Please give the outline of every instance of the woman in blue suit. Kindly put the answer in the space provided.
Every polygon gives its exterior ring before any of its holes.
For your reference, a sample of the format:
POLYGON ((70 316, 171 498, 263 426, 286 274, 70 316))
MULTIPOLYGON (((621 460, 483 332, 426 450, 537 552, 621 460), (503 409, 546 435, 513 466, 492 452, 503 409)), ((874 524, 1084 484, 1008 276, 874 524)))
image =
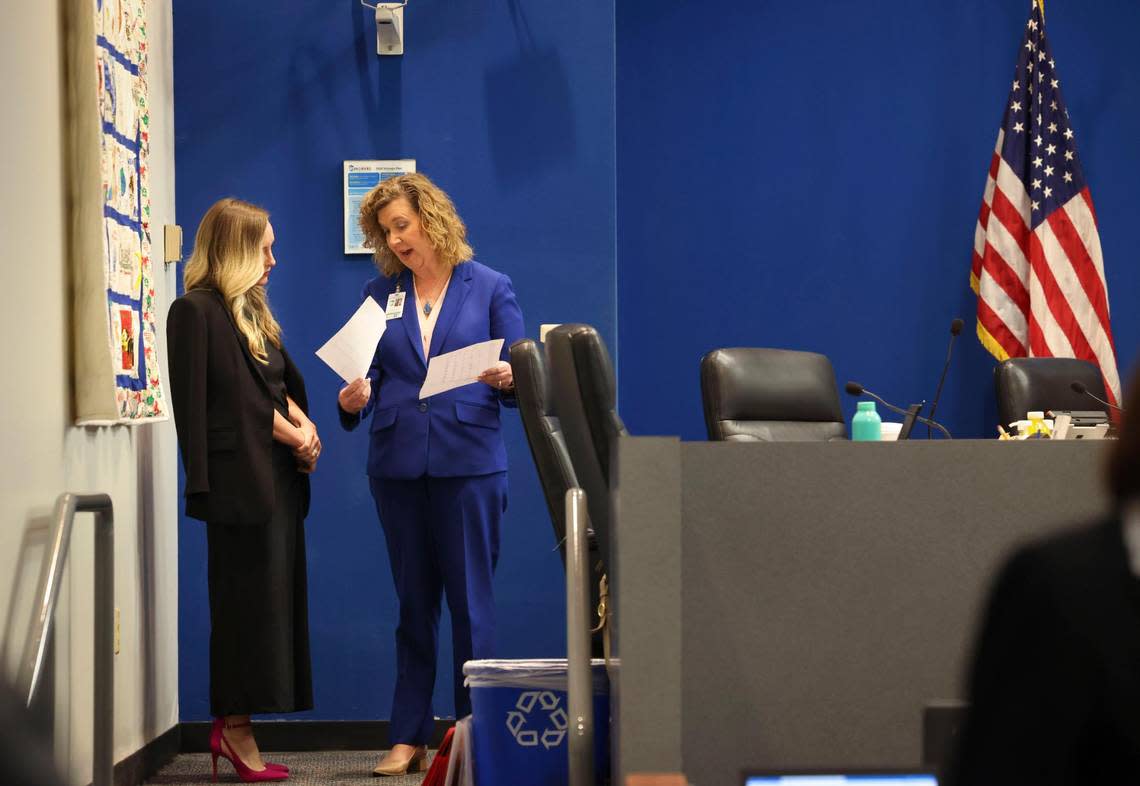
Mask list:
POLYGON ((363 200, 359 221, 382 274, 368 283, 363 292, 387 310, 388 323, 367 376, 343 388, 338 396, 341 424, 350 431, 371 416, 367 473, 386 541, 400 609, 396 635, 397 671, 391 721, 392 749, 373 772, 381 776, 426 769, 426 744, 435 729, 431 701, 436 672, 438 627, 442 594, 446 592, 452 623, 456 717, 470 713, 470 699, 463 685, 462 664, 467 660, 493 657, 496 622, 491 584, 499 550, 499 524, 507 503, 506 455, 500 428, 501 406, 515 407, 511 367, 504 359, 482 373, 478 382, 423 399, 418 398, 430 358, 483 341, 503 338, 502 358, 506 359, 509 345, 523 336, 523 319, 509 278, 471 259, 465 227, 446 194, 421 173, 386 179, 363 200))

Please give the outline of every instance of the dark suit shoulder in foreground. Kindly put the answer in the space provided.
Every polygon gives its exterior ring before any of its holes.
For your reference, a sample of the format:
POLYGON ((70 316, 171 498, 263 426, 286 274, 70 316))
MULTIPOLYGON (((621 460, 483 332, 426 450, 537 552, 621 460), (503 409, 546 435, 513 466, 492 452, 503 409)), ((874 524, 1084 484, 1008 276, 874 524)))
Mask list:
POLYGON ((1130 572, 1119 520, 1114 518, 1092 526, 1066 532, 1023 547, 1005 564, 994 585, 976 647, 969 687, 971 706, 956 757, 944 782, 953 786, 1080 786, 1140 784, 1140 582, 1130 572))

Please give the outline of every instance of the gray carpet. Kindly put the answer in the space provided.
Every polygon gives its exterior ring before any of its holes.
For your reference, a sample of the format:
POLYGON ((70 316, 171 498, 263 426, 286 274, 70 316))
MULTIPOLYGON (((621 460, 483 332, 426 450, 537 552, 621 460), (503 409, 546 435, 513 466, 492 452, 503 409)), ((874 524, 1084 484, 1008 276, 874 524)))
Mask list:
MULTIPOLYGON (((334 751, 328 752, 278 753, 263 753, 266 759, 289 766, 291 771, 289 779, 281 783, 301 785, 348 784, 354 786, 418 786, 424 778, 424 773, 398 777, 375 778, 371 776, 371 771, 381 759, 381 751, 334 751)), ((182 754, 145 783, 150 784, 177 784, 181 786, 204 786, 211 783, 211 758, 208 753, 182 754)), ((228 761, 218 759, 219 783, 236 783, 240 782, 232 766, 228 761)), ((434 757, 433 751, 428 757, 434 757)))

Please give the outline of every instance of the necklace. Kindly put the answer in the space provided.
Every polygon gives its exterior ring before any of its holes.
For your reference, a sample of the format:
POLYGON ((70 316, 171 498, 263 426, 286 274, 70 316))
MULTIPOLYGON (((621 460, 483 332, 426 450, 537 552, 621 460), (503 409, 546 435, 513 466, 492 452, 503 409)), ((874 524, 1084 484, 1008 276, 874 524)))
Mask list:
MULTIPOLYGON (((422 311, 425 318, 430 316, 433 310, 433 305, 432 300, 425 297, 423 300, 422 311)), ((450 273, 434 297, 437 302, 450 280, 450 273)), ((418 288, 413 277, 413 283, 418 297, 419 294, 418 288)))

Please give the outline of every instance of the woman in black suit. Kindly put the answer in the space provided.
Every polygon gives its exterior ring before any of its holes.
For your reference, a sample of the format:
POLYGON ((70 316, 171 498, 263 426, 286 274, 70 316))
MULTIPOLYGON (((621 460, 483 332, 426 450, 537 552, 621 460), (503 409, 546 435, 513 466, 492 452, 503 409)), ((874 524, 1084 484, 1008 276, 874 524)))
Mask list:
POLYGON ((1030 543, 1010 558, 995 583, 980 634, 970 678, 970 705, 956 755, 943 782, 952 786, 1119 786, 1140 783, 1140 368, 1132 380, 1119 440, 1111 446, 1107 476, 1115 508, 1104 521, 1030 543))
POLYGON ((250 714, 302 711, 313 707, 309 656, 304 528, 309 499, 308 474, 314 470, 322 446, 310 418, 303 379, 282 345, 281 330, 268 305, 265 286, 276 262, 273 255, 274 234, 266 211, 233 198, 215 202, 202 219, 184 275, 185 295, 173 302, 168 319, 171 395, 185 474, 186 515, 207 522, 209 596, 211 624, 210 660, 211 710, 216 719, 211 737, 215 776, 218 756, 229 759, 244 782, 286 779, 287 767, 263 763, 250 727, 250 714))

